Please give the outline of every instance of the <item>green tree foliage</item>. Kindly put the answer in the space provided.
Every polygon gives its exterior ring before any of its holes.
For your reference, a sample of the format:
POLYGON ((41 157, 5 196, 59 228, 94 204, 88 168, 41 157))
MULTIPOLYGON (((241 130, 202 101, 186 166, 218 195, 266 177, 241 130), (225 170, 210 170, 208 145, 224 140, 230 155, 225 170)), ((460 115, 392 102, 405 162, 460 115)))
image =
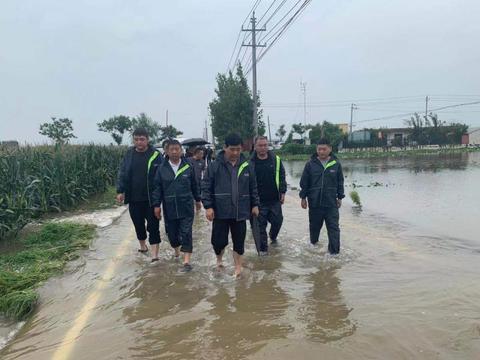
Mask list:
MULTIPOLYGON (((250 139, 254 136, 253 117, 253 105, 252 94, 249 88, 241 66, 238 66, 234 76, 231 71, 227 74, 218 74, 216 79, 217 83, 217 88, 215 89, 216 97, 210 102, 209 107, 212 118, 212 131, 218 142, 222 143, 226 135, 232 132, 236 132, 240 134, 243 139, 250 139)), ((265 126, 263 123, 263 131, 259 121, 259 130, 265 132, 265 126)), ((261 110, 258 115, 260 121, 262 115, 261 110)), ((260 107, 260 99, 256 105, 260 107)))
POLYGON ((101 122, 97 123, 99 131, 105 132, 110 134, 117 145, 121 145, 123 140, 123 136, 125 132, 131 131, 132 125, 132 120, 128 116, 122 115, 118 115, 120 116, 115 116, 101 122))
POLYGON ((412 128, 412 132, 409 138, 410 142, 413 142, 419 145, 425 145, 432 144, 437 145, 460 144, 461 142, 462 135, 468 132, 468 127, 466 124, 456 123, 447 124, 439 119, 437 114, 430 113, 427 117, 420 117, 416 112, 412 118, 406 121, 407 125, 412 128))
POLYGON ((130 130, 131 134, 136 128, 143 128, 147 130, 151 142, 154 143, 161 141, 161 132, 162 128, 160 124, 145 114, 145 113, 140 113, 137 117, 132 118, 132 126, 130 130))
POLYGON ((56 145, 63 145, 68 143, 71 139, 76 137, 73 133, 73 121, 68 118, 59 118, 51 117, 52 122, 47 122, 40 125, 39 134, 46 136, 54 141, 56 145))
POLYGON ((329 140, 333 148, 337 148, 344 138, 344 134, 338 125, 329 122, 325 121, 322 124, 318 123, 314 125, 309 127, 311 130, 309 135, 312 145, 322 138, 325 138, 329 140))
POLYGON ((169 138, 176 138, 184 134, 183 133, 183 132, 179 130, 172 125, 168 125, 168 126, 161 127, 160 130, 161 135, 160 136, 159 141, 162 141, 169 138))
POLYGON ((280 139, 280 143, 281 142, 286 134, 287 130, 286 132, 285 126, 283 123, 278 129, 275 135, 280 139))

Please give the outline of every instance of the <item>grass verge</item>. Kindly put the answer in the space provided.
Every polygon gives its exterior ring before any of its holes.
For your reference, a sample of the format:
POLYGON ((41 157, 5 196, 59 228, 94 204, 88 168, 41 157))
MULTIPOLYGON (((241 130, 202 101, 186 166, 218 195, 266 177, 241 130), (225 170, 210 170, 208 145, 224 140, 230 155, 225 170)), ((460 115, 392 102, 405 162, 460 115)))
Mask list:
POLYGON ((68 261, 78 257, 78 250, 87 248, 95 234, 95 226, 71 223, 46 223, 38 229, 19 239, 23 249, 17 252, 9 253, 0 256, 0 314, 8 318, 19 320, 24 319, 33 312, 38 301, 37 287, 53 275, 60 273, 68 261))

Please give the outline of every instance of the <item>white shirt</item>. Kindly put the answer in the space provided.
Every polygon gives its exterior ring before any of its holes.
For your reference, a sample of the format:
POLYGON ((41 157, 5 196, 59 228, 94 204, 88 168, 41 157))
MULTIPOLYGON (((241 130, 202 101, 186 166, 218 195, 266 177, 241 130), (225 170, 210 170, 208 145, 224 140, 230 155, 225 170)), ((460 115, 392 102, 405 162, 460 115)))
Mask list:
POLYGON ((181 161, 177 162, 179 163, 177 164, 172 163, 169 159, 169 163, 175 175, 177 174, 179 167, 181 163, 181 161))

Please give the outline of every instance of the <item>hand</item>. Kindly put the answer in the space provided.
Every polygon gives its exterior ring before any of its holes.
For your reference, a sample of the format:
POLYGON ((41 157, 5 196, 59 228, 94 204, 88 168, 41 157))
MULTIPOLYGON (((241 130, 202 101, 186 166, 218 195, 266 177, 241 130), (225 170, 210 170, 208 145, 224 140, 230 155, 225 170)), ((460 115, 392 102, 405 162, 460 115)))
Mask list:
POLYGON ((196 202, 196 211, 200 211, 202 207, 202 203, 200 202, 196 202))
POLYGON ((307 209, 308 208, 308 204, 306 199, 301 199, 301 206, 303 209, 307 209))
POLYGON ((251 212, 253 216, 258 216, 259 214, 259 210, 258 206, 254 206, 256 207, 253 207, 251 212))
POLYGON ((337 207, 340 208, 341 208, 342 204, 342 199, 338 199, 336 200, 337 204, 337 207))
POLYGON ((285 195, 283 192, 280 196, 280 203, 283 204, 284 204, 285 199, 285 195))
POLYGON ((159 220, 161 220, 162 217, 161 212, 161 208, 159 207, 155 207, 154 210, 155 217, 159 220))
POLYGON ((123 203, 125 199, 125 195, 122 193, 118 194, 117 193, 116 199, 118 203, 123 203))
POLYGON ((214 213, 214 212, 213 208, 208 208, 210 209, 206 209, 206 217, 208 221, 213 221, 215 216, 214 213))

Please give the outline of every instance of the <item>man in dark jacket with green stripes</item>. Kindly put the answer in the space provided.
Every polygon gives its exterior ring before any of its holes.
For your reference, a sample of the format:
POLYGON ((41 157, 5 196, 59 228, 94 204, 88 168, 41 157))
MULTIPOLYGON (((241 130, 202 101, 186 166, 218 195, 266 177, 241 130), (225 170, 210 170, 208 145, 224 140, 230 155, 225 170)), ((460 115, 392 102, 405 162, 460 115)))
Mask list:
POLYGON ((243 141, 238 134, 230 134, 225 139, 224 150, 219 153, 215 161, 211 163, 207 169, 207 173, 202 182, 202 201, 206 212, 206 216, 209 221, 213 221, 212 236, 211 240, 217 259, 217 267, 220 271, 223 267, 222 259, 225 248, 228 244, 228 233, 232 233, 233 251, 235 266, 235 275, 239 277, 242 270, 242 256, 244 252, 244 245, 246 234, 246 221, 251 215, 258 216, 259 211, 258 207, 259 203, 257 191, 257 186, 254 172, 248 160, 241 154, 243 141))
POLYGON ((201 208, 200 195, 194 169, 191 164, 182 157, 182 148, 180 143, 176 140, 170 140, 166 146, 166 150, 167 154, 155 177, 155 188, 153 194, 153 204, 156 217, 160 220, 162 216, 160 206, 163 205, 165 228, 171 245, 175 250, 175 257, 180 256, 180 251, 184 253, 184 271, 189 272, 192 268, 190 262, 193 249, 192 236, 192 230, 194 215, 194 200, 198 211, 201 208))
POLYGON ((268 150, 268 141, 266 136, 260 136, 255 139, 255 150, 252 156, 251 161, 256 177, 260 204, 258 221, 260 233, 260 255, 266 255, 268 251, 268 247, 267 224, 271 223, 269 234, 272 244, 275 244, 283 222, 282 205, 284 203, 287 186, 285 178, 285 171, 280 157, 268 150))
POLYGON ((129 212, 136 231, 137 238, 140 244, 139 252, 143 253, 147 253, 148 249, 146 245, 147 231, 150 244, 152 248, 152 259, 157 258, 160 240, 159 225, 159 220, 155 217, 152 202, 153 181, 158 168, 162 161, 162 158, 159 152, 149 144, 149 137, 147 131, 142 128, 138 128, 133 133, 134 146, 129 149, 126 154, 120 167, 117 183, 117 202, 123 202, 129 205, 129 212), (146 229, 145 222, 147 223, 146 229))
POLYGON ((341 165, 339 161, 332 153, 332 149, 329 141, 325 139, 321 139, 317 144, 317 151, 306 164, 300 182, 301 192, 300 190, 301 204, 303 209, 309 208, 309 216, 310 240, 312 244, 316 244, 319 239, 319 234, 324 222, 327 228, 329 244, 328 249, 330 254, 339 254, 340 248, 339 209, 345 196, 344 193, 344 178, 341 165))

